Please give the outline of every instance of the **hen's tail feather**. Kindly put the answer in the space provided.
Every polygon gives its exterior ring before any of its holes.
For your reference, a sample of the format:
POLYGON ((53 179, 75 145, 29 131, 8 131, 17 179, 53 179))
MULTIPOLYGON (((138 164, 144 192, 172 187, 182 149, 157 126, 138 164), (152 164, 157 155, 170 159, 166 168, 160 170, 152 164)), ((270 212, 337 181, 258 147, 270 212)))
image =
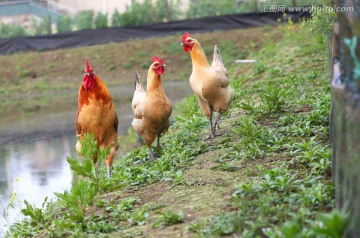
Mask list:
POLYGON ((219 63, 223 64, 222 56, 221 56, 219 48, 218 49, 217 45, 215 45, 214 50, 213 64, 214 63, 219 63))
POLYGON ((140 76, 140 75, 136 70, 136 82, 141 83, 140 76))
POLYGON ((136 71, 136 73, 135 77, 136 75, 135 80, 135 90, 142 85, 141 84, 140 74, 136 71))
POLYGON ((213 62, 212 62, 211 66, 217 70, 227 75, 227 71, 225 66, 224 65, 220 51, 216 44, 214 50, 213 62))

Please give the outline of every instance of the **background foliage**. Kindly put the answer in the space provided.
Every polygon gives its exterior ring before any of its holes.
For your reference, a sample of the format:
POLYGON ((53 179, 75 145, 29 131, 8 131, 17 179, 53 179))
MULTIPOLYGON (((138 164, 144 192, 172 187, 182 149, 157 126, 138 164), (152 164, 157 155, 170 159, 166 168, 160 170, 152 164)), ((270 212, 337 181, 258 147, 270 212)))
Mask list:
MULTIPOLYGON (((4 38, 17 36, 50 34, 53 32, 67 32, 75 30, 97 29, 110 27, 123 26, 130 26, 163 22, 185 19, 230 14, 261 11, 265 5, 303 6, 320 5, 328 4, 328 0, 306 0, 302 1, 296 0, 278 0, 272 1, 268 0, 264 2, 254 1, 244 1, 240 2, 236 0, 225 0, 221 1, 211 0, 196 0, 190 1, 190 5, 186 10, 182 10, 182 0, 146 0, 142 1, 136 0, 132 0, 130 4, 126 6, 126 10, 122 13, 116 10, 110 16, 106 13, 96 12, 89 10, 78 12, 74 17, 64 16, 58 17, 54 26, 51 26, 51 20, 49 16, 44 17, 41 22, 32 18, 31 25, 31 30, 25 30, 22 26, 8 25, 0 25, 0 37, 4 38)), ((319 18, 319 22, 327 23, 320 19, 323 16, 318 14, 314 18, 319 18)))

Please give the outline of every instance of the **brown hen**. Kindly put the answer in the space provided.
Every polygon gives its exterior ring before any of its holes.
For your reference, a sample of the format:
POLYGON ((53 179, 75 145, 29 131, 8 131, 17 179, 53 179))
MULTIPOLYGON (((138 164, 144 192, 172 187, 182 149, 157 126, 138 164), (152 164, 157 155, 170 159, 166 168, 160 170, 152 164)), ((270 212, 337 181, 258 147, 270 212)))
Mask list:
POLYGON ((229 85, 229 79, 227 75, 227 71, 223 63, 220 52, 217 46, 215 46, 212 65, 210 65, 202 48, 201 44, 188 33, 184 33, 182 39, 182 44, 185 52, 189 52, 192 60, 192 72, 189 80, 192 88, 197 97, 200 108, 209 121, 210 129, 210 135, 207 139, 215 137, 216 126, 220 129, 220 118, 223 113, 227 111, 232 100, 233 92, 229 85), (217 115, 213 123, 212 119, 215 111, 217 115))
POLYGON ((149 155, 153 160, 154 154, 151 145, 157 136, 157 147, 160 148, 160 136, 167 131, 170 125, 169 119, 172 112, 172 104, 170 100, 166 95, 164 91, 161 76, 164 72, 164 67, 165 65, 161 59, 154 56, 153 61, 148 71, 147 80, 147 86, 146 93, 141 84, 140 77, 137 73, 136 80, 136 84, 132 104, 132 108, 134 112, 134 118, 132 125, 138 135, 142 138, 149 149, 149 155))

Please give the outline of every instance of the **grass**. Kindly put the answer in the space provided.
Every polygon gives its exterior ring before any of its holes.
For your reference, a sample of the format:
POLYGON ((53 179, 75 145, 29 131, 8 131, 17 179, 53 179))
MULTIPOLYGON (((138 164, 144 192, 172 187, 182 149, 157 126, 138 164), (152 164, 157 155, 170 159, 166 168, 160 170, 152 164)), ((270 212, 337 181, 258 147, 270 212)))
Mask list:
MULTIPOLYGON (((4 66, 0 68, 1 82, 0 90, 3 88, 10 92, 23 93, 37 93, 48 90, 59 90, 52 88, 60 83, 67 86, 67 89, 77 88, 82 79, 85 57, 88 57, 91 65, 96 73, 109 85, 133 84, 134 78, 134 71, 138 70, 141 75, 145 75, 154 55, 163 58, 168 67, 166 73, 168 80, 187 80, 190 73, 184 78, 182 74, 183 70, 178 70, 177 65, 181 64, 186 66, 185 68, 191 67, 191 62, 182 58, 187 55, 178 53, 183 51, 180 46, 181 35, 176 35, 159 38, 152 38, 140 40, 132 40, 120 43, 114 43, 76 48, 42 52, 17 53, 5 56, 0 56, 0 63, 4 66)), ((218 44, 221 50, 226 52, 226 57, 231 56, 230 62, 237 53, 245 51, 244 46, 249 42, 255 42, 259 46, 266 43, 261 36, 266 34, 268 38, 276 39, 276 35, 266 28, 257 28, 245 30, 234 30, 223 32, 219 31, 211 33, 194 34, 195 37, 201 38, 204 45, 209 45, 208 56, 212 55, 213 49, 213 45, 218 44)))
MULTIPOLYGON (((132 149, 116 161, 111 179, 106 179, 105 165, 99 167, 86 162, 89 158, 68 159, 76 175, 82 175, 82 179, 74 180, 72 190, 57 194, 58 200, 44 203, 41 209, 28 207, 23 210, 24 215, 35 210, 35 217, 27 215, 26 219, 12 226, 7 236, 38 237, 100 237, 217 237, 221 236, 266 237, 340 237, 349 220, 345 212, 334 210, 334 185, 331 180, 331 172, 328 117, 330 104, 330 92, 327 67, 327 52, 325 40, 301 27, 289 24, 272 30, 283 33, 283 39, 277 44, 270 40, 260 50, 253 50, 247 57, 258 60, 255 65, 229 63, 228 69, 235 95, 231 108, 223 119, 220 132, 225 134, 212 140, 203 142, 208 132, 206 120, 200 111, 193 95, 175 107, 176 122, 162 140, 164 145, 155 161, 144 160, 147 151, 145 146, 132 149)), ((90 151, 92 141, 87 141, 90 151)), ((166 51, 173 52, 172 45, 166 51)))

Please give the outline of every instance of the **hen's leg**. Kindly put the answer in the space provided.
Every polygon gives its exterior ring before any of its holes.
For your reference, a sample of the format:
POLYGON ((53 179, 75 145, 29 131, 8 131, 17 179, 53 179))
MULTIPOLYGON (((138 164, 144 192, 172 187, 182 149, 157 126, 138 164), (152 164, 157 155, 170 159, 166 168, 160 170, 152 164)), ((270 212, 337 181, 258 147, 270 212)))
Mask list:
POLYGON ((215 132, 214 128, 212 124, 213 124, 212 121, 212 117, 210 117, 209 120, 210 131, 210 135, 205 139, 205 141, 211 139, 215 138, 215 132))
POLYGON ((208 102, 202 98, 198 96, 197 95, 198 102, 201 109, 206 117, 208 118, 209 122, 210 130, 210 134, 205 140, 211 139, 215 137, 215 131, 213 129, 212 120, 213 112, 208 102))
POLYGON ((214 121, 213 126, 214 132, 216 129, 216 125, 217 127, 220 131, 220 119, 222 115, 222 113, 218 113, 214 121))

